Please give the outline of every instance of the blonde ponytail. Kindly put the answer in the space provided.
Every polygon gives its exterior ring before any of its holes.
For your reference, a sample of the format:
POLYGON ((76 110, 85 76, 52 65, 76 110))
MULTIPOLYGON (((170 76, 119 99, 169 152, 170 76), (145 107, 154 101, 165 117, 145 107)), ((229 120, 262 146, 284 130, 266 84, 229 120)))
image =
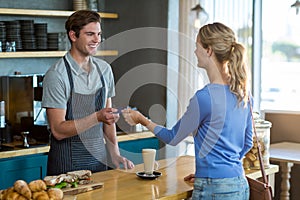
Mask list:
POLYGON ((208 49, 206 48, 211 47, 214 52, 216 58, 218 62, 223 64, 227 63, 227 69, 222 69, 223 73, 227 74, 231 92, 237 95, 238 103, 245 102, 245 107, 248 97, 248 93, 247 88, 248 78, 246 62, 245 53, 246 50, 242 44, 236 42, 236 38, 234 32, 228 27, 221 23, 216 22, 212 24, 208 24, 200 28, 198 35, 203 48, 208 49))

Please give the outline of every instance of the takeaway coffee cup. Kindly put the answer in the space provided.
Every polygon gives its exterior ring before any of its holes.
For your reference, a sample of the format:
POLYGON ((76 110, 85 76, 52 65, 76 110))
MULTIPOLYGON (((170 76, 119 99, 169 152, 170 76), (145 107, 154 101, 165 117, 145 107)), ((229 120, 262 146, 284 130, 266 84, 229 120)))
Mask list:
POLYGON ((156 149, 142 149, 142 153, 144 164, 144 170, 145 174, 152 175, 154 170, 157 170, 158 168, 158 163, 159 162, 155 161, 156 153, 156 149))

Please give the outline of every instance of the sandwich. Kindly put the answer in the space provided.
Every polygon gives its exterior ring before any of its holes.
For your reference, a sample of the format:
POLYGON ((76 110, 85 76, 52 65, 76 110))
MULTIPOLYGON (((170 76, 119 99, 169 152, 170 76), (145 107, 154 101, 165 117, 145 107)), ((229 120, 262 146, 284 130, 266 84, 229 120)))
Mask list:
POLYGON ((83 185, 88 184, 92 182, 91 179, 92 172, 89 170, 79 170, 75 171, 67 172, 66 174, 62 174, 55 176, 47 176, 43 179, 46 184, 48 188, 61 188, 59 189, 66 188, 75 188, 79 186, 77 185, 83 185))

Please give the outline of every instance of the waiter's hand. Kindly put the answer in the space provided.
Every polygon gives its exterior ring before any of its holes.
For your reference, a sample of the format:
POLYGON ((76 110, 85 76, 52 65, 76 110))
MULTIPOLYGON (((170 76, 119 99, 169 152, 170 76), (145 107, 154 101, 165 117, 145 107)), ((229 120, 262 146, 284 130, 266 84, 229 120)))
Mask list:
POLYGON ((134 168, 134 166, 133 162, 129 160, 124 157, 120 156, 114 156, 112 159, 112 161, 116 168, 118 169, 120 168, 120 164, 123 164, 125 170, 126 169, 130 169, 134 168))
POLYGON ((194 183, 195 179, 195 174, 191 174, 189 175, 185 177, 184 176, 184 181, 187 181, 191 183, 194 183))
POLYGON ((120 117, 118 111, 118 109, 112 108, 104 108, 102 109, 97 112, 96 113, 97 118, 98 122, 102 122, 107 124, 110 125, 116 123, 120 117))

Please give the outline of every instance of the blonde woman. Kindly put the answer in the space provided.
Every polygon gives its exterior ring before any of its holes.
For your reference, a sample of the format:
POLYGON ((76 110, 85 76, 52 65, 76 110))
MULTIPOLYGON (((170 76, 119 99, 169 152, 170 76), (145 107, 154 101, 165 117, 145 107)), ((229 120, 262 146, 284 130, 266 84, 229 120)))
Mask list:
POLYGON ((170 129, 158 125, 148 120, 140 112, 127 109, 123 111, 123 115, 128 123, 132 125, 139 123, 145 126, 150 130, 162 141, 171 145, 176 145, 190 134, 193 133, 195 146, 196 170, 195 174, 191 174, 184 179, 187 181, 194 182, 194 189, 192 199, 201 199, 244 200, 249 199, 249 187, 244 175, 242 160, 243 156, 249 151, 252 146, 252 126, 251 115, 248 100, 249 93, 247 89, 248 76, 245 60, 245 47, 236 41, 234 32, 228 27, 220 23, 212 23, 201 27, 197 36, 195 54, 198 60, 198 66, 206 70, 210 81, 204 88, 196 92, 191 99, 186 111, 180 120, 170 129))

